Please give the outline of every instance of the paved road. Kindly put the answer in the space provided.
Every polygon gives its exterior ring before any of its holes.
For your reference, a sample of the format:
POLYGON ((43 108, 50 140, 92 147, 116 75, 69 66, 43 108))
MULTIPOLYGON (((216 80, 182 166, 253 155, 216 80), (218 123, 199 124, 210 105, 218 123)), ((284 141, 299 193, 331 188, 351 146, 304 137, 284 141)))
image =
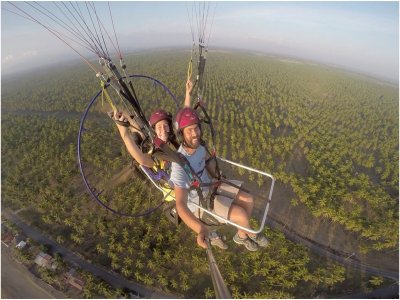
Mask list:
POLYGON ((14 214, 9 212, 3 211, 3 215, 19 227, 25 235, 40 243, 50 245, 53 251, 62 254, 63 259, 75 266, 87 271, 104 280, 114 287, 128 288, 137 292, 144 296, 146 298, 176 298, 176 296, 154 291, 142 285, 127 280, 123 277, 116 273, 94 264, 92 264, 84 260, 84 259, 68 249, 58 244, 48 237, 44 236, 42 233, 26 224, 14 214))
POLYGON ((51 288, 28 271, 26 267, 14 260, 9 250, 6 246, 2 245, 1 250, 1 298, 16 299, 44 299, 65 298, 65 296, 59 292, 51 288))
MULTIPOLYGON (((125 287, 138 292, 146 298, 176 298, 174 296, 155 292, 141 285, 128 281, 123 277, 116 273, 112 273, 101 267, 89 263, 68 249, 58 244, 38 231, 30 227, 19 219, 18 217, 11 213, 3 212, 4 215, 11 221, 21 228, 25 234, 38 242, 48 244, 52 246, 53 251, 61 253, 66 260, 75 265, 90 272, 106 281, 115 287, 125 287)), ((303 244, 308 247, 314 252, 322 256, 328 257, 339 262, 344 265, 347 265, 371 274, 378 275, 398 280, 399 276, 399 272, 394 272, 383 270, 365 265, 356 260, 348 257, 345 257, 339 253, 335 253, 326 249, 314 241, 309 240, 298 235, 275 219, 270 217, 271 218, 267 218, 267 224, 274 228, 279 228, 289 240, 303 244)))

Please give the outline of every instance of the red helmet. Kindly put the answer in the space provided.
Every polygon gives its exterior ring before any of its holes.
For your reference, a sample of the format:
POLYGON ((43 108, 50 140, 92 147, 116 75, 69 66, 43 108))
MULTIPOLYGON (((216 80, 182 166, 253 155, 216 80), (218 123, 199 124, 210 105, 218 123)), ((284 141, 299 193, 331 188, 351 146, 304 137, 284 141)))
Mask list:
POLYGON ((185 128, 191 125, 196 124, 200 124, 200 120, 195 110, 189 107, 182 108, 184 109, 179 110, 175 118, 175 128, 178 132, 185 128))
POLYGON ((172 121, 172 117, 171 114, 170 114, 164 110, 160 109, 157 109, 156 111, 151 114, 149 121, 150 125, 153 126, 160 121, 164 120, 171 121, 172 121))

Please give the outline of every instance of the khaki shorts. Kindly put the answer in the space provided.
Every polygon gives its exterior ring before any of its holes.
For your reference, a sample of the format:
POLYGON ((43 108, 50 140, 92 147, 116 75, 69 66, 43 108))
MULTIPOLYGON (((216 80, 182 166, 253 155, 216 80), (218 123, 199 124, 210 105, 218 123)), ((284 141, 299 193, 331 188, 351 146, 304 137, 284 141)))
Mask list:
MULTIPOLYGON (((237 197, 239 192, 239 189, 223 182, 218 188, 216 192, 216 195, 214 199, 214 207, 212 212, 226 219, 228 219, 230 208, 232 204, 237 197)), ((234 180, 228 180, 237 186, 241 187, 243 183, 242 181, 234 180)), ((217 220, 222 223, 227 223, 222 218, 217 220)), ((201 218, 204 212, 204 211, 199 212, 201 218)))

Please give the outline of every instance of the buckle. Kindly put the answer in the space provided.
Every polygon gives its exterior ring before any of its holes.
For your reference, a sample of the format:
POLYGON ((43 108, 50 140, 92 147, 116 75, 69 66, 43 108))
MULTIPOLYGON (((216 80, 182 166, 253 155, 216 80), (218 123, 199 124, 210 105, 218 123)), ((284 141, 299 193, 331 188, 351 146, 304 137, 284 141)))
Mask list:
POLYGON ((199 188, 200 186, 200 182, 196 180, 192 182, 192 186, 196 188, 199 188))

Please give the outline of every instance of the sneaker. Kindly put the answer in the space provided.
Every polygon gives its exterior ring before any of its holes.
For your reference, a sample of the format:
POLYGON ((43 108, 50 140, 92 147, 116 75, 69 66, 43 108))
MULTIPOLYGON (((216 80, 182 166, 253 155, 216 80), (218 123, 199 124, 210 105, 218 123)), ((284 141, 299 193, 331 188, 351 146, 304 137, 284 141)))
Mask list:
POLYGON ((248 237, 244 238, 240 238, 238 234, 237 232, 233 238, 233 241, 238 244, 243 244, 246 248, 247 250, 252 251, 257 251, 258 249, 258 245, 256 242, 249 238, 248 237))
POLYGON ((261 234, 259 234, 253 237, 251 236, 248 237, 252 240, 258 244, 258 246, 266 248, 269 244, 269 242, 265 236, 261 234))
POLYGON ((224 250, 228 249, 228 245, 224 243, 223 239, 222 238, 216 231, 211 231, 209 235, 211 245, 214 246, 219 247, 219 248, 224 250))

